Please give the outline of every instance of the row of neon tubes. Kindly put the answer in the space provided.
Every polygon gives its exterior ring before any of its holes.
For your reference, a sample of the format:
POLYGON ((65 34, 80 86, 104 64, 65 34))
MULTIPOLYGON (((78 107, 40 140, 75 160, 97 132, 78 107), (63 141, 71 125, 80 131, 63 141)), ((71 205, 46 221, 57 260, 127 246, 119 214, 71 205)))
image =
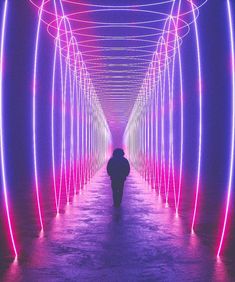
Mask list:
MULTIPOLYGON (((75 39, 70 28, 69 21, 64 17, 58 17, 57 23, 58 35, 55 40, 53 62, 53 68, 51 86, 51 117, 50 121, 51 129, 51 154, 52 162, 53 186, 55 203, 54 208, 56 214, 60 213, 61 203, 61 194, 65 192, 67 204, 74 195, 84 186, 107 159, 110 153, 111 139, 111 135, 104 115, 80 52, 75 39), (57 143, 61 144, 59 153, 55 146, 57 143), (60 136, 58 141, 58 135, 56 131, 60 125, 60 136), (61 32, 65 35, 62 42, 61 32), (60 87, 55 83, 60 80, 60 87), (60 120, 58 120, 58 112, 60 116, 60 120), (60 100, 60 104, 55 102, 60 100)), ((10 12, 10 3, 5 0, 3 6, 1 37, 0 62, 0 129, 1 161, 2 183, 4 194, 4 200, 11 245, 16 259, 18 255, 18 250, 15 238, 16 236, 12 226, 12 216, 9 205, 7 178, 7 172, 5 169, 5 160, 7 157, 4 150, 4 132, 3 101, 5 93, 3 91, 4 76, 3 67, 3 57, 6 62, 4 44, 6 40, 7 32, 7 16, 10 12)), ((35 44, 33 74, 32 105, 33 113, 32 118, 33 152, 35 189, 40 230, 43 231, 44 227, 44 220, 40 192, 40 177, 38 169, 38 139, 37 124, 40 116, 37 107, 37 99, 40 94, 38 90, 37 85, 39 78, 39 68, 38 64, 39 60, 41 22, 44 2, 43 0, 39 13, 35 44)), ((55 10, 59 9, 63 11, 63 6, 60 0, 57 4, 54 0, 55 10)))
MULTIPOLYGON (((165 30, 160 38, 158 42, 157 47, 147 73, 138 98, 133 110, 124 135, 124 142, 128 150, 128 153, 132 163, 145 179, 164 196, 166 207, 169 203, 169 193, 171 188, 173 190, 175 211, 178 217, 181 198, 183 157, 184 143, 184 103, 183 78, 181 53, 180 44, 180 35, 178 29, 178 18, 180 14, 180 9, 181 1, 177 1, 177 12, 173 17, 172 13, 167 20, 164 26, 165 30), (179 165, 177 165, 177 178, 174 160, 175 160, 174 135, 174 114, 173 107, 175 99, 179 99, 180 103, 179 115, 180 135, 179 165), (173 87, 178 79, 178 97, 176 94, 173 87), (176 77, 176 68, 178 76, 176 77), (166 128, 166 121, 168 124, 166 128)), ((217 256, 220 256, 225 236, 228 218, 232 186, 234 165, 235 117, 235 77, 234 36, 231 4, 229 0, 227 2, 228 26, 230 42, 231 62, 231 117, 230 156, 228 174, 227 195, 222 229, 220 232, 220 241, 217 250, 217 256)), ((200 189, 201 160, 203 136, 203 123, 202 110, 203 94, 201 81, 202 79, 200 45, 197 20, 193 21, 196 46, 197 61, 198 101, 198 126, 196 130, 198 135, 197 164, 197 170, 194 205, 191 226, 191 232, 194 233, 198 209, 198 201, 200 189)), ((195 20, 195 11, 197 8, 191 0, 192 10, 192 16, 195 20)), ((172 6, 176 5, 175 1, 172 6)))

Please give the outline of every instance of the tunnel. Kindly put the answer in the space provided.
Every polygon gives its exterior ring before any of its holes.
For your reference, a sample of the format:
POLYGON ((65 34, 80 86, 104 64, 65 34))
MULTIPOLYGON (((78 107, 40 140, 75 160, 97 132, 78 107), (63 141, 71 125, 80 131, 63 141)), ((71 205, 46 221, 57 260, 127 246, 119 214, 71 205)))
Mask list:
MULTIPOLYGON (((235 192, 235 12, 235 1, 231 0, 36 0, 17 1, 2 0, 0 4, 0 231, 0 281, 196 281, 235 281, 235 192), (113 178, 107 170, 107 163, 115 158, 116 148, 122 149, 130 168, 130 173, 124 180, 123 199, 119 207, 113 203, 113 178)), ((114 173, 121 175, 118 166, 114 173)))

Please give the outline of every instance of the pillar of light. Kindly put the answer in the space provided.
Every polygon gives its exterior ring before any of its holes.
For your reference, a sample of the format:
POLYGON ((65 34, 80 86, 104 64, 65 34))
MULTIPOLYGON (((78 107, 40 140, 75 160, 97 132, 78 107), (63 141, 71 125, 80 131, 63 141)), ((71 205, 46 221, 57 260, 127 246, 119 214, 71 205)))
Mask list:
POLYGON ((177 198, 176 211, 176 215, 178 215, 179 209, 180 200, 181 196, 182 180, 182 173, 183 159, 183 155, 184 127, 184 114, 183 95, 183 85, 182 66, 181 53, 179 41, 178 30, 178 21, 181 3, 181 1, 180 1, 178 9, 177 20, 175 24, 176 28, 176 45, 178 56, 179 73, 180 89, 180 169, 179 176, 178 191, 177 198))
MULTIPOLYGON (((55 124, 54 117, 54 111, 55 89, 55 78, 57 59, 57 54, 59 55, 60 75, 60 79, 61 91, 59 92, 63 93, 64 86, 63 82, 64 72, 63 67, 62 56, 60 50, 62 49, 61 45, 60 36, 61 30, 61 26, 63 22, 63 19, 59 19, 57 13, 57 8, 55 0, 54 1, 55 15, 56 19, 57 33, 55 41, 54 54, 53 64, 52 79, 52 98, 51 119, 51 128, 52 156, 52 165, 53 179, 53 183, 55 199, 55 204, 57 213, 58 215, 60 207, 61 187, 61 183, 59 186, 59 192, 57 189, 57 180, 55 168, 55 151, 54 124, 55 124)), ((61 151, 61 156, 62 154, 62 149, 61 151)))
POLYGON ((64 8, 64 3, 60 0, 58 1, 54 0, 50 13, 54 18, 49 22, 42 20, 42 16, 44 9, 48 12, 46 8, 47 2, 42 1, 40 6, 36 4, 33 0, 29 0, 39 9, 39 15, 35 46, 34 71, 33 98, 33 137, 34 159, 34 169, 38 210, 41 228, 43 229, 43 225, 39 187, 37 163, 36 100, 37 86, 36 88, 37 74, 38 52, 40 36, 41 22, 46 23, 48 32, 55 38, 55 44, 52 75, 52 86, 51 127, 52 169, 53 179, 53 184, 56 212, 59 213, 61 204, 61 196, 65 187, 66 198, 67 204, 70 201, 72 184, 74 186, 73 195, 77 194, 77 189, 82 187, 91 178, 91 146, 95 147, 94 152, 101 145, 106 147, 100 149, 102 152, 93 157, 94 162, 93 169, 93 174, 105 160, 104 153, 107 158, 106 150, 110 145, 111 135, 102 110, 98 110, 97 116, 90 114, 99 109, 100 105, 96 97, 95 91, 85 64, 79 51, 77 41, 74 36, 70 20, 65 13, 64 8), (61 99, 61 141, 60 164, 60 170, 57 174, 55 159, 55 137, 54 133, 55 127, 55 109, 55 95, 60 95, 61 99), (97 120, 100 128, 104 128, 104 137, 94 132, 98 129, 89 125, 91 117, 97 120), (55 86, 57 62, 59 62, 59 68, 61 88, 59 92, 55 91, 55 86), (95 135, 98 141, 96 145, 92 144, 92 129, 94 130, 93 135, 95 135), (58 175, 59 173, 59 186, 57 183, 58 175), (50 33, 50 29, 53 29, 54 33, 50 33), (67 112, 67 106, 69 109, 69 115, 67 112), (74 111, 77 115, 74 119, 74 111), (104 143, 98 140, 103 139, 104 143), (67 128, 69 123, 70 129, 67 128), (67 152, 69 147, 69 154, 67 152), (91 96, 94 98, 92 101, 91 96))
POLYGON ((53 66, 52 85, 52 97, 51 116, 51 132, 52 150, 52 165, 53 179, 54 197, 55 201, 55 205, 57 213, 58 213, 59 209, 57 195, 57 185, 56 181, 55 164, 55 152, 54 143, 55 145, 54 136, 54 109, 55 91, 55 75, 56 67, 57 49, 57 41, 56 39, 54 53, 53 66))
POLYGON ((169 98, 171 102, 170 116, 171 130, 169 134, 171 135, 170 142, 171 148, 171 152, 170 156, 172 164, 172 171, 173 185, 175 205, 176 215, 178 216, 180 198, 181 194, 182 171, 183 153, 183 92, 182 69, 181 54, 179 41, 178 28, 179 18, 181 6, 181 0, 178 3, 176 16, 176 20, 174 20, 174 16, 170 17, 170 20, 173 25, 174 36, 173 45, 174 45, 173 50, 172 68, 171 77, 171 91, 169 91, 169 98), (174 170, 175 170, 174 165, 174 136, 173 138, 174 130, 173 128, 174 124, 173 111, 174 91, 175 69, 175 62, 178 53, 179 76, 180 88, 180 168, 178 184, 178 191, 176 191, 175 175, 174 170))
POLYGON ((195 9, 197 9, 197 5, 196 7, 192 0, 190 0, 191 8, 192 6, 192 11, 194 22, 195 37, 196 41, 197 57, 198 77, 198 104, 199 110, 198 131, 198 157, 197 172, 196 187, 196 191, 194 205, 193 215, 191 229, 192 234, 194 231, 195 222, 197 213, 200 184, 201 163, 202 140, 202 94, 203 96, 202 87, 202 79, 201 62, 200 45, 199 38, 198 25, 196 19, 195 9))
POLYGON ((227 189, 227 195, 225 212, 224 216, 224 220, 221 234, 220 241, 217 252, 217 257, 219 257, 221 253, 224 241, 227 224, 229 209, 231 199, 232 185, 233 178, 234 172, 234 159, 235 127, 235 49, 234 42, 235 38, 234 37, 233 20, 233 16, 231 6, 231 4, 229 0, 227 0, 227 9, 229 25, 230 46, 231 54, 231 77, 232 85, 231 98, 232 102, 231 129, 231 139, 230 160, 229 173, 227 189))
POLYGON ((145 165, 140 167, 139 171, 148 181, 149 177, 155 179, 160 195, 164 187, 165 201, 168 206, 170 184, 172 181, 176 215, 178 215, 181 197, 183 162, 184 126, 183 84, 183 78, 181 52, 180 47, 182 43, 182 39, 190 32, 190 25, 194 26, 196 52, 197 56, 198 90, 198 107, 199 111, 198 126, 198 137, 196 185, 191 230, 193 232, 194 227, 197 214, 200 188, 201 159, 202 145, 202 99, 203 95, 202 86, 202 79, 201 60, 199 36, 197 21, 199 14, 199 8, 207 2, 203 1, 197 5, 190 0, 188 8, 185 12, 181 10, 181 1, 173 1, 169 15, 167 16, 157 43, 157 48, 151 61, 137 100, 134 106, 124 134, 126 145, 134 143, 131 141, 138 136, 133 129, 135 123, 142 115, 143 125, 140 123, 140 133, 142 146, 140 146, 143 155, 137 154, 138 150, 129 150, 131 155, 130 158, 135 160, 138 169, 138 163, 142 161, 139 158, 145 159, 145 164, 151 163, 150 167, 145 165), (176 59, 178 64, 180 111, 180 127, 179 174, 176 185, 174 157, 174 115, 173 111, 175 72, 176 59), (146 126, 148 126, 148 111, 152 112, 151 103, 151 94, 155 96, 155 114, 156 118, 155 129, 155 136, 156 145, 154 148, 155 152, 153 157, 152 150, 151 141, 146 133, 146 126), (165 129, 166 111, 169 107, 169 133, 165 129), (153 82, 152 75, 152 67, 154 64, 157 71, 154 75, 156 78, 153 82), (183 20, 183 16, 192 15, 192 19, 183 20), (165 134, 169 134, 169 146, 165 140, 165 134), (158 160, 158 144, 160 140, 160 151, 159 149, 160 164, 158 160), (166 109, 167 98, 170 106, 166 109), (150 153, 146 152, 146 148, 151 148, 150 153), (166 164, 166 155, 168 151, 168 161, 166 164), (165 97, 168 90, 169 98, 165 97), (158 128, 160 125, 160 132, 158 135, 158 128), (155 162, 155 167, 151 164, 155 162), (140 101, 144 101, 141 105, 140 101), (158 111, 158 103, 160 108, 158 111))
POLYGON ((43 0, 41 6, 39 10, 38 22, 36 34, 35 45, 34 59, 33 80, 33 104, 32 106, 33 110, 33 114, 32 121, 33 119, 32 127, 33 125, 32 131, 33 129, 33 150, 34 170, 35 188, 36 190, 37 204, 39 219, 41 230, 43 230, 43 221, 42 217, 41 204, 39 188, 38 174, 37 163, 37 146, 36 125, 36 108, 37 88, 37 72, 38 56, 39 40, 41 24, 41 20, 43 11, 44 1, 46 0, 43 0))
POLYGON ((0 142, 1 162, 2 182, 3 186, 3 190, 5 206, 6 213, 7 217, 7 220, 10 236, 11 243, 14 253, 16 259, 18 255, 16 244, 12 226, 10 211, 8 195, 8 191, 6 175, 5 160, 4 142, 3 129, 3 72, 4 68, 3 64, 4 58, 4 48, 6 29, 7 14, 8 6, 8 0, 5 0, 4 4, 2 19, 1 37, 0 46, 0 142))

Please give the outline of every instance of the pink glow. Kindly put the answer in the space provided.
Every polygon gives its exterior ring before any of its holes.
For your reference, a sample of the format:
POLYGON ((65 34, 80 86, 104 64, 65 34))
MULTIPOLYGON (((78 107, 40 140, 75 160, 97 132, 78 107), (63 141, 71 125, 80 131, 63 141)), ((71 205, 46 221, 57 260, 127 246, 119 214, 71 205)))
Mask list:
POLYGON ((8 225, 10 236, 11 242, 13 249, 15 257, 16 259, 18 255, 17 253, 17 249, 14 236, 11 219, 10 212, 9 202, 7 188, 7 184, 5 168, 5 162, 4 155, 5 157, 4 149, 3 128, 3 103, 2 105, 3 97, 3 64, 4 48, 6 24, 7 16, 8 0, 5 0, 4 5, 3 15, 2 22, 1 38, 0 53, 0 139, 1 161, 1 167, 2 175, 3 187, 4 197, 5 207, 7 218, 8 225))
POLYGON ((37 161, 37 154, 36 133, 36 105, 37 85, 36 87, 37 81, 37 67, 38 57, 39 37, 41 24, 41 20, 42 16, 44 1, 46 0, 43 0, 39 11, 39 15, 37 29, 35 43, 34 61, 33 82, 33 106, 32 104, 33 110, 33 147, 34 167, 34 171, 35 185, 37 201, 38 213, 40 224, 41 230, 43 230, 43 224, 41 208, 40 197, 38 180, 37 161))
POLYGON ((52 149, 52 162, 53 180, 53 185, 54 191, 55 205, 57 213, 58 213, 59 209, 57 197, 57 186, 55 172, 55 158, 54 139, 54 105, 55 87, 55 75, 56 65, 57 49, 56 44, 58 43, 55 43, 54 57, 53 62, 53 68, 52 87, 52 99, 51 118, 51 131, 52 149))
POLYGON ((177 39, 176 37, 177 43, 178 59, 179 65, 179 69, 180 87, 180 131, 180 173, 179 178, 178 193, 176 209, 176 213, 178 216, 180 200, 181 195, 182 181, 182 170, 183 158, 183 154, 184 128, 184 116, 183 93, 183 85, 182 66, 181 54, 178 37, 178 32, 177 34, 177 39))
POLYGON ((234 34, 233 25, 232 12, 231 5, 229 0, 227 0, 227 8, 229 24, 230 43, 231 53, 231 63, 232 75, 231 73, 232 79, 232 106, 231 127, 231 142, 230 161, 230 165, 228 183, 226 206, 223 226, 217 253, 217 257, 219 257, 220 256, 223 245, 227 223, 229 210, 230 202, 232 187, 232 182, 234 170, 234 154, 235 132, 235 59, 234 34))
POLYGON ((131 161, 136 164, 136 168, 145 178, 151 182, 153 187, 157 184, 160 196, 162 188, 164 188, 166 206, 168 206, 169 194, 171 183, 173 190, 176 215, 178 215, 181 196, 183 165, 184 130, 183 79, 181 53, 180 48, 183 38, 189 33, 191 24, 194 24, 196 43, 198 74, 198 107, 199 111, 198 130, 198 152, 197 165, 196 188, 193 213, 192 226, 193 230, 197 213, 200 183, 202 140, 202 80, 200 50, 198 27, 196 21, 199 14, 199 9, 206 1, 197 6, 190 0, 187 12, 181 12, 181 1, 177 2, 173 1, 169 15, 165 20, 157 45, 156 52, 154 53, 137 99, 126 127, 124 141, 129 151, 131 161), (174 95, 175 67, 176 58, 178 62, 180 95, 180 125, 179 176, 175 179, 174 146, 174 114, 173 109, 174 95), (151 101, 154 101, 155 119, 155 137, 156 143, 154 155, 152 152, 152 140, 153 136, 151 124, 149 128, 149 118, 148 111, 152 112, 151 101), (169 107, 169 130, 168 135, 169 140, 165 139, 166 130, 165 126, 166 113, 169 107), (136 144, 133 139, 140 135, 140 140, 139 151, 131 144, 136 144), (139 131, 135 129, 135 124, 137 124, 139 119, 141 120, 139 131), (190 19, 184 20, 182 16, 193 15, 190 19), (166 158, 168 150, 168 160, 166 165, 166 158), (160 134, 158 134, 158 128, 160 125, 160 134), (168 108, 166 108, 166 100, 168 103, 168 108), (157 151, 160 146, 160 153, 157 151), (167 93, 169 93, 169 97, 167 99, 167 93), (142 164, 144 159, 144 167, 142 164))
MULTIPOLYGON (((53 0, 54 12, 47 10, 47 2, 43 2, 39 8, 40 9, 35 51, 35 70, 34 77, 36 78, 37 57, 39 41, 40 26, 41 22, 46 23, 48 32, 51 26, 56 33, 51 34, 55 39, 55 44, 53 65, 52 78, 52 87, 51 128, 52 166, 53 180, 53 184, 56 212, 59 213, 61 205, 61 198, 65 188, 66 199, 67 205, 70 201, 72 188, 73 188, 73 196, 89 180, 91 176, 108 157, 107 151, 111 141, 111 136, 104 115, 97 98, 86 67, 81 54, 78 48, 77 40, 73 35, 73 31, 71 27, 70 20, 65 13, 62 1, 57 2, 53 0), (61 86, 60 94, 61 102, 61 140, 60 167, 58 172, 56 171, 55 156, 55 137, 54 133, 55 127, 55 120, 54 116, 55 108, 55 86, 57 59, 59 55, 60 82, 61 86), (90 119, 92 118, 97 121, 99 130, 104 127, 103 133, 105 137, 98 134, 96 127, 90 127, 90 119), (42 17, 42 12, 48 13, 54 18, 47 23, 42 17), (91 158, 92 145, 99 153, 93 157, 93 162, 91 158), (99 143, 93 145, 92 133, 99 143), (93 171, 91 171, 91 161, 93 164, 93 171), (76 112, 77 118, 75 119, 74 111, 76 112), (67 108, 70 110, 67 115, 67 108), (93 115, 96 110, 97 114, 93 115), (99 141, 101 138, 104 142, 99 141), (70 126, 68 130, 68 122, 70 126), (69 149, 69 153, 66 153, 69 149)), ((42 226, 42 220, 38 184, 37 160, 36 151, 36 81, 34 78, 33 126, 34 138, 34 156, 35 178, 37 195, 38 207, 41 224, 42 226)))
MULTIPOLYGON (((174 188, 174 195, 175 203, 176 215, 178 215, 179 209, 179 205, 181 193, 182 176, 182 172, 183 150, 183 91, 182 70, 181 53, 180 49, 178 33, 178 25, 180 12, 181 4, 181 0, 180 0, 178 4, 176 22, 172 17, 172 22, 175 30, 174 41, 174 48, 176 51, 174 55, 173 58, 172 69, 171 90, 171 104, 172 104, 170 112, 171 112, 171 121, 172 127, 171 131, 173 135, 173 126, 174 121, 173 116, 173 103, 174 86, 175 68, 176 52, 178 53, 179 70, 180 90, 180 144, 180 172, 179 179, 177 197, 176 195, 175 180, 173 180, 174 188)), ((171 143, 172 149, 172 169, 173 179, 174 177, 174 159, 173 136, 172 137, 171 143)))
POLYGON ((198 74, 198 85, 199 109, 199 125, 198 132, 198 155, 197 176, 196 191, 193 215, 193 216, 191 228, 192 234, 194 230, 194 229, 197 212, 198 202, 199 190, 200 182, 201 162, 201 158, 202 138, 202 94, 203 96, 202 89, 202 85, 201 62, 200 47, 198 29, 193 1, 191 0, 190 0, 194 21, 195 36, 196 42, 197 54, 198 74))

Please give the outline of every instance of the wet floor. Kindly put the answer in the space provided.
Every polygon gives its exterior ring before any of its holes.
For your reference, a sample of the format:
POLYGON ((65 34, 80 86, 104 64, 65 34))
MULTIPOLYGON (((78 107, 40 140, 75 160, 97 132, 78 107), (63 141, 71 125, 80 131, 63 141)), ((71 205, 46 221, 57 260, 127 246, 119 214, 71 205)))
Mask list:
POLYGON ((118 209, 112 206, 111 190, 109 181, 104 170, 101 170, 73 201, 71 205, 67 206, 64 213, 53 219, 51 227, 42 234, 33 243, 28 252, 17 262, 12 263, 0 280, 1 281, 140 281, 235 281, 231 269, 221 261, 216 260, 210 248, 202 243, 196 234, 192 235, 188 231, 181 217, 176 218, 173 209, 165 208, 160 197, 134 172, 128 179, 124 191, 124 198, 122 206, 118 209))

